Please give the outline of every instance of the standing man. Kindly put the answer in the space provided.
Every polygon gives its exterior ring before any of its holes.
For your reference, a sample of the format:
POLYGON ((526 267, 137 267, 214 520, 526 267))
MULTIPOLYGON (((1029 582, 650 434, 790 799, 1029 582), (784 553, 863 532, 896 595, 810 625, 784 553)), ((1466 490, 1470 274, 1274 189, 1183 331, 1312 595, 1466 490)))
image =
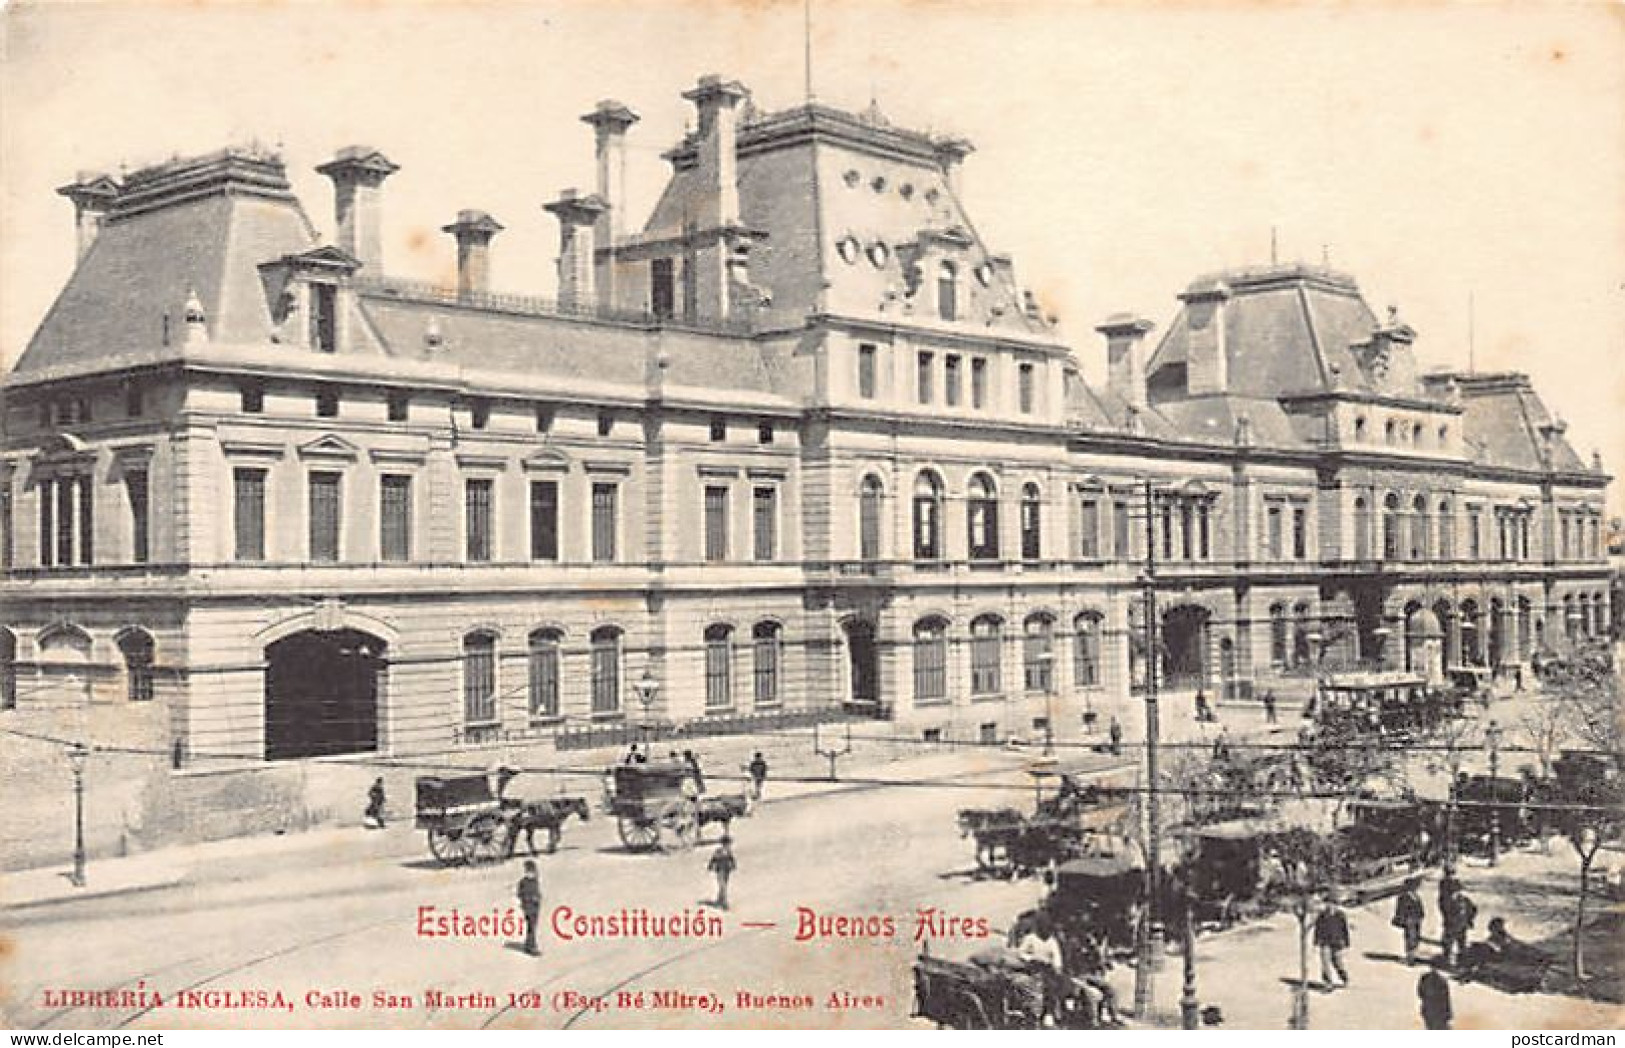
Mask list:
POLYGON ((536 933, 541 901, 541 891, 536 861, 527 859, 524 864, 524 873, 517 885, 516 894, 523 913, 526 933, 523 951, 532 956, 539 956, 536 933))
POLYGON ((385 829, 385 812, 386 796, 383 777, 377 777, 368 792, 368 803, 364 816, 363 823, 366 828, 373 829, 385 829))
POLYGON ((1347 920, 1335 897, 1329 897, 1315 921, 1313 931, 1315 944, 1319 950, 1322 981, 1328 991, 1337 987, 1332 980, 1333 971, 1341 980, 1341 985, 1345 988, 1351 983, 1342 957, 1351 942, 1347 920))
MULTIPOLYGON (((1451 898, 1463 889, 1463 884, 1456 874, 1455 866, 1447 860, 1437 890, 1437 899, 1442 926, 1448 925, 1451 898)), ((1445 933, 1442 927, 1440 939, 1444 938, 1445 933)))
POLYGON ((1272 725, 1277 724, 1277 718, 1276 699, 1272 688, 1265 691, 1262 699, 1264 710, 1266 723, 1272 725))
POLYGON ((1111 718, 1109 728, 1110 751, 1113 756, 1121 754, 1124 730, 1115 713, 1111 718))
POLYGON ((1420 1011, 1426 1030, 1451 1030, 1452 1012, 1449 985, 1439 970, 1439 962, 1436 958, 1420 977, 1417 986, 1417 994, 1420 1004, 1420 1011))
POLYGON ((1477 907, 1464 890, 1457 890, 1452 894, 1444 920, 1444 944, 1441 956, 1445 964, 1465 961, 1470 931, 1476 919, 1477 907))
POLYGON ((763 795, 764 788, 769 769, 762 751, 756 751, 748 767, 748 771, 753 785, 754 799, 760 801, 763 795))
POLYGON ((729 909, 728 892, 729 881, 737 863, 731 848, 731 836, 725 834, 721 839, 718 847, 709 861, 709 869, 715 876, 717 884, 717 892, 716 903, 719 908, 725 910, 729 909))
POLYGON ((1396 901, 1395 911, 1391 923, 1402 931, 1404 957, 1406 964, 1413 964, 1421 939, 1421 928, 1424 918, 1424 907, 1417 891, 1419 879, 1414 877, 1407 880, 1396 901))

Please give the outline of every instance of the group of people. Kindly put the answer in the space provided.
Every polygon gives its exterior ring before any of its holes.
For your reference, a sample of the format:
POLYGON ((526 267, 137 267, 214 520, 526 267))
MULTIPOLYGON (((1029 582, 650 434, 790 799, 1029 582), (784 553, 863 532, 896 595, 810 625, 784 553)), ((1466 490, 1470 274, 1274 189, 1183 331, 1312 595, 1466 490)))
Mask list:
MULTIPOLYGON (((1446 865, 1440 882, 1437 898, 1441 930, 1441 950, 1418 981, 1417 991, 1424 1023, 1428 1029, 1449 1029, 1452 1017, 1449 985, 1442 972, 1453 967, 1461 979, 1471 979, 1499 962, 1539 961, 1538 951, 1510 936, 1503 917, 1493 917, 1488 924, 1488 936, 1478 944, 1469 942, 1479 909, 1467 892, 1454 867, 1446 865)), ((1397 899, 1391 924, 1401 931, 1405 963, 1416 963, 1426 913, 1419 892, 1420 878, 1408 879, 1397 899)), ((1539 963, 1524 964, 1527 989, 1538 983, 1539 963)))

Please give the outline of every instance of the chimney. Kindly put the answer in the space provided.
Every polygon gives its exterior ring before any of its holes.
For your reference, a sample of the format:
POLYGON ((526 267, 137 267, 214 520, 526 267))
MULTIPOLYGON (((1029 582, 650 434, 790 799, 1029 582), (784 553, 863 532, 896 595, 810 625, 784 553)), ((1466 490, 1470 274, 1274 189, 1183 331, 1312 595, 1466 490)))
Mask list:
POLYGON ((337 246, 358 259, 371 275, 380 275, 383 269, 381 238, 381 185, 383 180, 400 168, 371 147, 354 145, 342 148, 333 160, 317 167, 316 171, 332 179, 335 191, 335 213, 337 229, 337 246))
POLYGON ((963 163, 967 156, 974 151, 974 146, 965 138, 949 136, 934 140, 933 147, 937 162, 952 195, 962 201, 964 190, 963 163))
POLYGON ((456 222, 443 227, 443 231, 452 235, 457 242, 458 278, 458 293, 460 298, 487 294, 489 290, 489 243, 492 237, 505 228, 486 213, 476 210, 464 210, 459 212, 456 222))
POLYGON ((749 95, 741 83, 710 74, 700 78, 695 88, 684 93, 682 97, 694 103, 698 117, 698 169, 715 211, 708 209, 695 216, 695 224, 701 229, 739 225, 739 207, 736 158, 737 104, 749 95))
POLYGON ((640 118, 636 113, 619 101, 606 99, 598 102, 594 110, 580 118, 595 130, 596 194, 606 207, 600 218, 597 231, 599 246, 610 248, 622 234, 626 192, 626 133, 640 118))
POLYGON ((80 172, 75 182, 58 188, 57 192, 71 201, 75 208, 77 243, 77 259, 82 260, 89 251, 99 233, 103 220, 117 198, 119 190, 117 183, 108 175, 92 172, 80 172))
POLYGON ((581 198, 573 187, 562 191, 558 200, 544 205, 544 209, 553 214, 560 223, 560 251, 558 259, 558 304, 563 310, 591 311, 597 303, 594 266, 594 228, 606 209, 605 203, 596 194, 581 198))
POLYGON ((1151 321, 1126 314, 1114 314, 1095 329, 1107 338, 1108 369, 1107 390, 1120 398, 1136 412, 1144 412, 1148 403, 1144 346, 1144 336, 1155 327, 1151 321))
POLYGON ((1222 281, 1209 279, 1197 282, 1177 297, 1185 304, 1184 314, 1187 331, 1186 385, 1188 394, 1224 393, 1228 387, 1224 305, 1232 292, 1222 281))

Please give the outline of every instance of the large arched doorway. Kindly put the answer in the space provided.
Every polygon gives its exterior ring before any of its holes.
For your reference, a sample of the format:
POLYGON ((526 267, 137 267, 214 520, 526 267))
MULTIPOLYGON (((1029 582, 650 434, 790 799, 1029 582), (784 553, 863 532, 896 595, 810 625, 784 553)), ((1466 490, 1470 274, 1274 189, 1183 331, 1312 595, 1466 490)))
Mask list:
POLYGON ((304 630, 274 642, 265 648, 265 759, 276 760, 373 751, 377 749, 377 723, 386 641, 355 629, 330 631, 304 630))
POLYGON ((843 624, 848 667, 849 703, 865 712, 878 712, 880 703, 878 652, 874 623, 864 619, 852 619, 843 624))
POLYGON ((1163 618, 1162 643, 1164 651, 1164 666, 1163 679, 1170 690, 1208 687, 1207 654, 1211 613, 1207 609, 1193 605, 1182 605, 1170 609, 1163 618))

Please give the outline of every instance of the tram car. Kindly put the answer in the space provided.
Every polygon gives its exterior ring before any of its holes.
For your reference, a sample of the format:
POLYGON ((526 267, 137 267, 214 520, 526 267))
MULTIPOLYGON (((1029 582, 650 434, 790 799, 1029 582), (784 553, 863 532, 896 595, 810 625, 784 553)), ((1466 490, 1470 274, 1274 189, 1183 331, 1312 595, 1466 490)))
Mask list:
POLYGON ((1319 682, 1313 705, 1313 720, 1316 733, 1322 738, 1335 741, 1366 739, 1393 742, 1418 738, 1435 729, 1445 721, 1461 714, 1462 704, 1460 696, 1448 690, 1431 688, 1422 676, 1400 672, 1362 672, 1326 676, 1319 682))

